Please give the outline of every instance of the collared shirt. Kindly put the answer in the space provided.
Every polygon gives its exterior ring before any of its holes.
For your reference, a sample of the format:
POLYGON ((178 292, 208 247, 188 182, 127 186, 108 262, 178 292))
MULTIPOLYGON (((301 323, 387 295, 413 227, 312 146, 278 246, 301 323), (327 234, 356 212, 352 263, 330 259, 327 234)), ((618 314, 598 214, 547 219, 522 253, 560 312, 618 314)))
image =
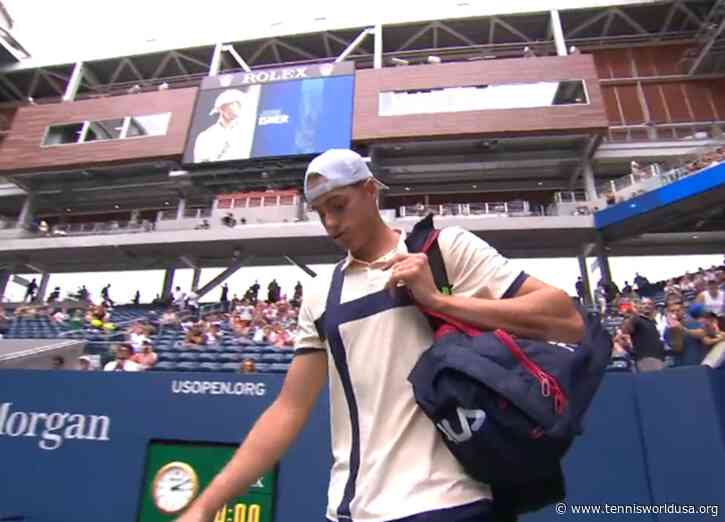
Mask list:
MULTIPOLYGON (((433 343, 430 325, 414 305, 392 309, 341 325, 340 329, 358 410, 361 459, 355 487, 355 496, 350 505, 352 519, 357 522, 376 522, 401 518, 418 513, 462 505, 492 496, 490 488, 470 478, 450 453, 433 424, 417 405, 407 376, 421 355, 433 343)), ((300 311, 295 350, 310 349, 327 350, 329 365, 332 441, 334 461, 328 495, 327 518, 337 520, 336 508, 340 503, 348 476, 352 434, 350 417, 341 382, 331 358, 328 342, 320 339, 313 323, 324 311, 331 279, 329 275, 307 292, 300 311)), ((438 242, 454 295, 500 299, 521 275, 507 260, 480 238, 458 227, 442 229, 438 242)), ((383 290, 391 272, 357 263, 349 253, 343 263, 344 277, 341 299, 343 303, 383 290)), ((375 262, 385 261, 400 253, 408 253, 402 231, 397 246, 375 262)))
POLYGON ((212 162, 239 159, 246 159, 250 157, 252 147, 254 130, 254 117, 251 121, 251 126, 242 120, 242 117, 238 117, 228 126, 223 126, 219 121, 202 132, 197 136, 194 147, 194 162, 212 162))

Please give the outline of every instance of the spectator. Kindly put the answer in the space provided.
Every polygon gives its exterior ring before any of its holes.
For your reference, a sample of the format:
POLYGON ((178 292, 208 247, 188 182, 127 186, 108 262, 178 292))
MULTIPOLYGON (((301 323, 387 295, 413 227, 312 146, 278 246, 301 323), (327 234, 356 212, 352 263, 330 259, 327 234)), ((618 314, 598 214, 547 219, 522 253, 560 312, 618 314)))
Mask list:
POLYGON ((210 225, 207 219, 203 219, 202 223, 196 226, 195 229, 198 230, 208 230, 210 227, 210 225))
POLYGON ((126 333, 127 341, 131 348, 134 353, 139 353, 142 349, 143 343, 149 341, 144 328, 141 323, 135 323, 129 329, 126 333))
POLYGON ((26 292, 24 298, 24 302, 33 302, 35 299, 36 292, 38 288, 37 283, 35 278, 33 278, 26 288, 26 292))
POLYGON ((725 333, 720 328, 717 315, 711 312, 706 312, 703 319, 703 325, 705 334, 703 338, 704 345, 709 348, 709 351, 703 360, 702 365, 710 366, 712 368, 717 368, 721 366, 725 360, 725 333))
POLYGON ((104 371, 141 371, 141 366, 130 359, 131 353, 131 349, 129 345, 125 344, 117 344, 114 349, 115 355, 115 360, 109 362, 104 366, 104 371))
POLYGON ((621 357, 628 356, 632 351, 632 343, 631 336, 623 332, 621 328, 617 328, 616 333, 612 340, 613 344, 612 353, 612 357, 621 357))
POLYGON ((294 291, 293 298, 291 302, 294 306, 298 307, 301 305, 303 294, 303 288, 301 283, 298 280, 295 286, 294 291))
POLYGON ((703 305, 705 312, 709 312, 714 314, 717 316, 725 315, 725 290, 720 288, 720 281, 715 275, 707 276, 706 283, 706 289, 701 292, 697 295, 696 302, 703 305))
POLYGON ((3 307, 0 307, 0 339, 4 338, 4 336, 8 333, 10 326, 10 319, 6 313, 3 307))
POLYGON ((65 361, 65 359, 61 356, 54 356, 51 361, 51 369, 57 370, 62 369, 64 369, 65 361))
POLYGON ((194 324, 187 332, 184 341, 187 346, 202 346, 206 344, 206 339, 202 328, 194 324))
POLYGON ((80 309, 76 309, 72 317, 70 317, 68 321, 68 325, 71 329, 75 330, 80 329, 83 325, 84 320, 83 313, 80 309))
POLYGON ((586 293, 584 283, 581 276, 580 275, 577 279, 577 280, 575 285, 577 294, 579 299, 582 304, 586 302, 585 295, 586 293))
POLYGON ((140 292, 141 291, 137 290, 134 295, 132 302, 133 305, 138 306, 140 303, 140 292))
POLYGON ((103 305, 113 307, 115 303, 114 302, 110 297, 109 292, 109 290, 111 285, 110 283, 104 287, 103 288, 101 292, 101 296, 103 301, 103 305))
POLYGON ((640 372, 658 371, 664 368, 664 347, 654 319, 655 307, 654 300, 645 297, 637 308, 636 314, 626 319, 622 327, 622 333, 630 335, 637 369, 640 372))
POLYGON ((220 328, 219 324, 211 324, 208 330, 205 335, 206 335, 206 344, 220 344, 223 339, 223 333, 220 328))
POLYGON ((193 287, 190 292, 186 296, 186 304, 194 317, 197 317, 198 312, 199 308, 199 295, 193 287))
POLYGON ((226 306, 228 302, 228 289, 229 291, 228 284, 224 283, 221 288, 222 292, 221 293, 220 302, 225 305, 225 312, 228 311, 228 307, 226 306))
POLYGON ((153 350, 151 342, 148 340, 143 340, 142 347, 140 352, 135 354, 131 359, 135 363, 139 364, 142 370, 147 370, 155 365, 158 359, 157 354, 153 350))
POLYGON ((53 291, 49 295, 47 299, 47 303, 52 303, 59 300, 61 291, 60 287, 56 286, 53 291))
POLYGON ((256 366, 253 360, 249 359, 244 359, 240 366, 240 373, 256 373, 256 366))
POLYGON ((91 365, 91 361, 90 357, 86 355, 83 355, 78 358, 78 370, 83 371, 91 371, 94 369, 91 365))
POLYGON ((167 309, 160 318, 159 323, 162 326, 179 326, 180 322, 175 311, 172 309, 167 309))
POLYGON ((185 302, 186 295, 178 285, 172 293, 173 299, 173 303, 179 310, 183 310, 185 302))
POLYGON ((70 317, 67 312, 63 309, 57 309, 53 315, 52 314, 51 320, 56 324, 60 325, 64 325, 65 323, 70 317))
POLYGON ((633 290, 632 286, 630 286, 628 281, 625 281, 624 286, 622 290, 622 294, 627 297, 631 297, 631 294, 633 294, 633 290))
POLYGON ((235 227, 237 223, 236 219, 234 217, 233 213, 229 212, 228 212, 221 220, 224 225, 231 228, 235 227))
POLYGON ((46 220, 41 220, 38 226, 38 231, 41 235, 45 236, 49 236, 50 231, 50 227, 46 220))

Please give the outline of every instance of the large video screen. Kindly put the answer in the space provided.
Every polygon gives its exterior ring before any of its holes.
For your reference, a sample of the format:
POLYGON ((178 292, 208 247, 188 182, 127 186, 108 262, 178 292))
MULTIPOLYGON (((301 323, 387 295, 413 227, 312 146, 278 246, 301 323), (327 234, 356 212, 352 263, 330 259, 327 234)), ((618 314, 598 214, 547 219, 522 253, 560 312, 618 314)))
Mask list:
POLYGON ((206 78, 202 83, 197 99, 184 155, 184 164, 212 163, 318 153, 331 148, 348 148, 351 142, 354 87, 354 63, 342 63, 302 66, 220 75, 206 78))

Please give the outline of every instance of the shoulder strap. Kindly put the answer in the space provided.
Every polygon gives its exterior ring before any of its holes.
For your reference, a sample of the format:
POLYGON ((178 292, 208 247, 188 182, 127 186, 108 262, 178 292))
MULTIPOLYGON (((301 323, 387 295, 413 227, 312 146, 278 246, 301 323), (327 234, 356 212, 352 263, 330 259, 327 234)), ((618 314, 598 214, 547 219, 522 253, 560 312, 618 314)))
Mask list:
POLYGON ((429 262, 436 286, 443 294, 452 294, 452 288, 448 279, 444 261, 442 255, 438 241, 440 230, 435 229, 433 222, 433 214, 429 214, 416 224, 406 239, 406 244, 410 253, 427 253, 429 262))

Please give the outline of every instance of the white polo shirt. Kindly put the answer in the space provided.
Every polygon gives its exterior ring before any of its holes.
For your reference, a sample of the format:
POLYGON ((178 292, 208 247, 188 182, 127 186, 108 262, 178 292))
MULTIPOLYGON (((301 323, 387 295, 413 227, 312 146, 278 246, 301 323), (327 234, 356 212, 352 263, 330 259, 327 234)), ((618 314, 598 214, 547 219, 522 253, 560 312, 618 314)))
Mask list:
MULTIPOLYGON (((355 495, 349 506, 354 522, 382 522, 434 510, 458 506, 491 497, 490 487, 470 478, 450 453, 433 424, 417 405, 407 376, 421 355, 432 343, 432 331, 425 317, 413 305, 392 309, 341 325, 340 331, 358 410, 360 445, 360 465, 355 484, 355 495)), ((295 349, 327 349, 329 367, 333 463, 328 494, 327 518, 335 521, 349 475, 352 438, 351 416, 340 378, 331 355, 329 342, 320 340, 314 323, 324 312, 331 279, 328 275, 306 292, 300 313, 295 349)), ((439 244, 449 280, 456 295, 501 298, 521 274, 504 257, 477 236, 459 227, 442 229, 439 244)), ((390 277, 390 272, 355 263, 349 254, 343 265, 344 275, 341 302, 345 303, 382 290, 390 277)), ((376 261, 384 261, 399 253, 408 253, 402 231, 396 248, 376 261)))

